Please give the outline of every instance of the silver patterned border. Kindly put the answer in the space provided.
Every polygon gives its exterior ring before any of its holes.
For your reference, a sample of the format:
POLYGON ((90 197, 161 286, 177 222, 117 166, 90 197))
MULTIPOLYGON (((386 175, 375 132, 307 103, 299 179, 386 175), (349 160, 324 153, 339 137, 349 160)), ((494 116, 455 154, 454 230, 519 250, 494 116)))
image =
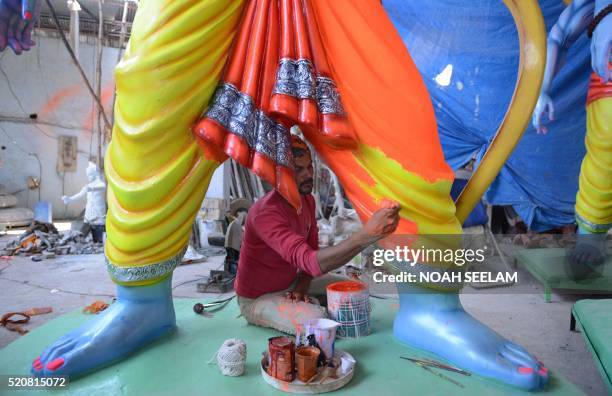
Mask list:
POLYGON ((236 87, 229 83, 222 83, 217 88, 211 104, 205 113, 205 117, 212 119, 230 132, 237 135, 245 140, 250 148, 265 155, 280 165, 293 169, 293 161, 288 129, 268 116, 261 110, 256 108, 253 99, 249 96, 239 91, 236 87))
POLYGON ((300 59, 296 60, 288 58, 282 58, 279 62, 273 93, 288 95, 300 99, 311 99, 316 101, 318 109, 321 114, 330 114, 345 115, 336 83, 331 78, 320 76, 315 77, 314 67, 310 61, 306 59, 300 59))
POLYGON ((254 149, 258 152, 264 154, 272 160, 280 165, 293 169, 293 161, 290 147, 285 144, 286 137, 290 134, 287 128, 271 119, 263 111, 257 110, 257 130, 256 141, 254 149))
POLYGON ((293 170, 293 155, 291 149, 291 145, 290 134, 287 132, 277 134, 276 162, 281 165, 293 170))
POLYGON ((240 91, 230 83, 223 83, 218 86, 216 90, 211 104, 205 113, 205 117, 212 119, 229 131, 242 138, 252 147, 255 145, 257 130, 257 113, 253 99, 248 95, 240 91))
POLYGON ((292 96, 301 99, 315 99, 316 91, 316 83, 313 65, 308 59, 300 59, 296 60, 288 58, 280 58, 278 67, 275 86, 273 90, 273 94, 283 94, 292 96))
POLYGON ((320 76, 317 77, 316 92, 316 100, 319 112, 322 114, 330 114, 345 115, 345 113, 336 84, 332 79, 320 76))
POLYGON ((205 117, 212 119, 225 128, 229 130, 229 125, 232 113, 232 108, 239 95, 238 89, 231 84, 227 83, 217 85, 211 104, 205 113, 205 117))
POLYGON ((607 232, 611 227, 612 229, 612 224, 609 223, 605 224, 596 224, 589 221, 588 221, 582 217, 580 215, 576 214, 576 220, 579 225, 582 225, 590 231, 594 232, 595 233, 603 233, 607 232))
POLYGON ((107 269, 112 278, 113 279, 120 282, 134 282, 152 280, 160 278, 172 272, 176 266, 180 263, 187 249, 183 248, 179 254, 167 260, 160 262, 143 266, 129 267, 124 267, 118 266, 112 263, 106 258, 107 269))

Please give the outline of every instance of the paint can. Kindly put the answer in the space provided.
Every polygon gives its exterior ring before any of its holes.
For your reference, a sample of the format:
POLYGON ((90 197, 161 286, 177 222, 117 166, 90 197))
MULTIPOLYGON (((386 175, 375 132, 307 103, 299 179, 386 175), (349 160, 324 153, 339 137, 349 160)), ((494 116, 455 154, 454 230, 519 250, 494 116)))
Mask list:
POLYGON ((321 353, 319 349, 315 347, 310 346, 306 346, 297 348, 296 353, 296 357, 297 377, 301 382, 306 382, 310 379, 317 374, 317 365, 320 353, 321 353))
POLYGON ((329 361, 333 358, 334 352, 334 347, 337 329, 340 324, 332 320, 323 318, 321 319, 315 319, 307 321, 303 324, 306 330, 306 334, 310 337, 312 335, 323 356, 325 361, 329 361))
POLYGON ((294 370, 295 366, 294 362, 295 354, 295 344, 291 338, 283 336, 269 338, 269 359, 268 374, 273 377, 282 381, 291 382, 294 380, 294 370))
POLYGON ((337 332, 339 337, 348 338, 355 338, 369 335, 371 331, 370 320, 370 309, 369 292, 367 284, 361 282, 351 281, 342 281, 328 285, 327 290, 327 295, 328 311, 331 319, 332 319, 340 324, 337 332))

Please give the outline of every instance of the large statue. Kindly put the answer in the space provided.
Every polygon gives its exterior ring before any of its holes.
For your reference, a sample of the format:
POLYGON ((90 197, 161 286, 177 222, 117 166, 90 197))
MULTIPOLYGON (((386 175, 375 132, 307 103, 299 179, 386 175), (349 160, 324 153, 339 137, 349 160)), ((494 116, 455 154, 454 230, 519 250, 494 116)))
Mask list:
POLYGON ((89 162, 86 172, 88 179, 88 184, 81 189, 78 193, 71 196, 62 196, 63 203, 67 205, 86 196, 86 205, 84 218, 84 222, 90 226, 93 240, 93 242, 99 243, 103 243, 103 233, 105 228, 107 207, 106 204, 106 185, 95 163, 89 162))
MULTIPOLYGON (((215 168, 230 155, 274 184, 286 201, 300 211, 288 144, 289 127, 296 123, 337 175, 362 220, 368 220, 387 198, 401 204, 398 234, 461 234, 461 229, 450 194, 453 173, 444 160, 437 135, 433 109, 423 82, 402 42, 378 0, 201 0, 151 0, 140 3, 125 56, 116 69, 117 94, 114 131, 104 164, 109 185, 106 256, 109 273, 118 286, 118 301, 102 314, 58 340, 33 361, 32 370, 35 375, 78 375, 119 359, 172 330, 176 326, 171 293, 171 275, 187 246, 191 225, 215 168)), ((428 350, 472 372, 526 389, 537 389, 547 382, 546 368, 521 347, 506 340, 464 311, 458 299, 459 283, 440 291, 426 287, 400 287, 400 310, 395 323, 395 335, 404 343, 428 350)), ((430 263, 419 266, 425 270, 436 266, 430 263)))
POLYGON ((557 22, 552 28, 548 38, 547 62, 541 93, 533 115, 533 123, 537 130, 545 133, 547 129, 543 124, 543 115, 547 112, 550 120, 554 120, 554 104, 551 92, 553 79, 562 67, 567 51, 582 33, 587 33, 591 40, 591 64, 593 69, 587 99, 587 127, 586 143, 587 153, 582 162, 575 208, 578 227, 578 237, 576 247, 569 253, 570 267, 570 275, 577 279, 584 278, 595 270, 595 266, 602 263, 606 256, 606 240, 607 232, 612 225, 612 128, 609 123, 612 118, 612 86, 610 70, 610 54, 612 39, 612 0, 574 0, 562 13, 557 22))

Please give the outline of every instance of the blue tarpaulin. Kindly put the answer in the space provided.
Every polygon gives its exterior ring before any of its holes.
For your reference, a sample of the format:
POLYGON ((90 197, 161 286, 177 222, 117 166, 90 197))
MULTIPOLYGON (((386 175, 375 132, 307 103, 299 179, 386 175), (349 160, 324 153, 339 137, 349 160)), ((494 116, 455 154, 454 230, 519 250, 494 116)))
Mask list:
MULTIPOLYGON (((519 58, 519 43, 514 19, 502 0, 473 0, 468 2, 455 0, 416 1, 384 0, 383 5, 403 39, 428 88, 436 114, 440 138, 447 162, 456 170, 473 158, 480 159, 486 150, 505 114, 515 87, 519 58)), ((512 205, 532 230, 539 231, 574 222, 574 207, 581 161, 585 153, 585 104, 590 68, 589 39, 584 35, 570 49, 564 67, 555 79, 552 92, 556 108, 556 120, 548 125, 548 134, 539 136, 531 125, 485 196, 486 202, 496 205, 512 205)), ((540 0, 540 4, 548 32, 566 5, 561 0, 540 0)))

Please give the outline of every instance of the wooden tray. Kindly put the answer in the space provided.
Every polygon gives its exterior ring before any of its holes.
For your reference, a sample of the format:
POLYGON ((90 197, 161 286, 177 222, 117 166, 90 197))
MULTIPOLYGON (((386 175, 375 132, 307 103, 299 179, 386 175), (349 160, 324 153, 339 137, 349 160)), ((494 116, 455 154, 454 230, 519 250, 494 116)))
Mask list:
MULTIPOLYGON (((268 384, 277 389, 288 393, 305 394, 316 394, 330 392, 341 388, 350 382, 354 374, 355 365, 347 372, 335 379, 329 378, 325 379, 322 381, 316 380, 308 384, 306 384, 298 379, 291 382, 282 381, 269 375, 263 365, 267 362, 268 356, 267 351, 265 351, 260 365, 261 371, 261 375, 268 384)), ((339 359, 343 357, 353 361, 356 361, 349 353, 341 350, 334 350, 334 358, 339 359)))

